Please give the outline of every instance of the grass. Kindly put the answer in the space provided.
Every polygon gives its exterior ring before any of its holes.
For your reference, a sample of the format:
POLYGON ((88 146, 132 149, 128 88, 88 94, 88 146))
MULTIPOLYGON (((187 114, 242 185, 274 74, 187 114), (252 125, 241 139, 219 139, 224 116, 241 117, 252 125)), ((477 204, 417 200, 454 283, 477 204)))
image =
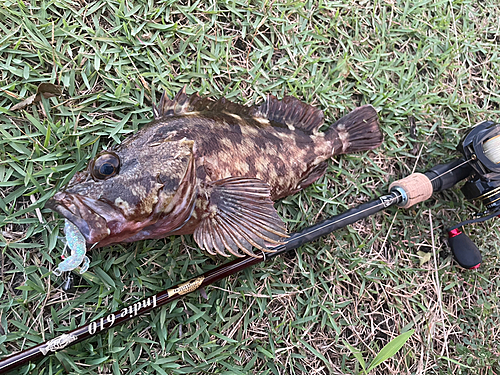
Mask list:
MULTIPOLYGON (((331 162, 327 174, 305 191, 276 203, 291 232, 384 193, 391 181, 457 157, 455 147, 466 130, 481 120, 500 119, 500 31, 498 25, 500 11, 496 0, 351 1, 140 1, 48 1, 26 2, 5 0, 0 3, 0 185, 0 356, 27 348, 206 270, 223 259, 210 259, 197 248, 191 236, 113 246, 91 252, 91 270, 82 278, 75 276, 77 288, 73 294, 61 290, 62 280, 51 274, 62 251, 62 220, 44 207, 44 203, 102 148, 119 142, 151 120, 151 101, 164 89, 171 95, 184 85, 194 91, 247 104, 260 101, 266 94, 293 95, 324 110, 328 124, 359 104, 372 103, 379 111, 385 138, 384 144, 374 152, 343 156, 331 162), (34 93, 44 81, 63 86, 63 94, 28 105, 22 110, 8 110, 34 93)), ((244 272, 207 289, 207 299, 197 294, 49 357, 34 366, 20 368, 19 373, 137 374, 142 373, 175 374, 201 373, 236 374, 354 374, 362 370, 345 341, 369 362, 385 345, 404 331, 416 330, 397 355, 378 366, 372 374, 499 374, 500 299, 499 221, 473 225, 467 231, 482 250, 484 261, 479 271, 464 271, 453 261, 444 238, 445 226, 469 217, 481 207, 465 201, 459 189, 452 189, 408 210, 390 209, 301 248, 296 253, 244 272)))

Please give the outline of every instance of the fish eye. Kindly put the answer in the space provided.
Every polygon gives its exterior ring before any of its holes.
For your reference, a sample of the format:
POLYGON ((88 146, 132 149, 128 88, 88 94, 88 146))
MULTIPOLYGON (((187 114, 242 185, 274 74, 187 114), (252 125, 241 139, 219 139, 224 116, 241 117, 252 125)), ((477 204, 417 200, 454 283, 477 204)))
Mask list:
POLYGON ((91 173, 94 178, 98 180, 104 180, 113 176, 117 174, 119 170, 120 164, 119 157, 115 153, 111 152, 106 152, 97 156, 93 162, 93 164, 91 167, 91 173))

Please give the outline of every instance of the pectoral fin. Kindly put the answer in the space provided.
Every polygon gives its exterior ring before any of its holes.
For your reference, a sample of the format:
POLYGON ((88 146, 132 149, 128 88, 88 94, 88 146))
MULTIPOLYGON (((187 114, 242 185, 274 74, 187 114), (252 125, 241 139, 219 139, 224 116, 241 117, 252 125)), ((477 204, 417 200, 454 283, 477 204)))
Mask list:
POLYGON ((212 254, 218 253, 224 256, 228 256, 225 250, 238 257, 244 256, 239 250, 250 256, 257 256, 252 250, 253 246, 265 252, 273 252, 265 245, 279 243, 281 239, 287 236, 284 224, 274 208, 273 202, 270 198, 270 190, 268 185, 260 180, 253 178, 232 177, 216 181, 210 184, 207 191, 209 198, 208 212, 194 232, 194 238, 198 245, 212 254))

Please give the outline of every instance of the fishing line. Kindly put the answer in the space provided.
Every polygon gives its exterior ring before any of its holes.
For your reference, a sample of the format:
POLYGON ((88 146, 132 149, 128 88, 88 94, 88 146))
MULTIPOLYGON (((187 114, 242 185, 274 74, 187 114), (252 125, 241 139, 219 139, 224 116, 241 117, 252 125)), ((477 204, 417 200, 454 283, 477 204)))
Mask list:
POLYGON ((448 170, 441 174, 434 177, 435 178, 430 179, 431 182, 439 178, 440 178, 445 175, 452 172, 453 171, 461 167, 466 164, 470 163, 470 160, 465 160, 464 162, 448 170))

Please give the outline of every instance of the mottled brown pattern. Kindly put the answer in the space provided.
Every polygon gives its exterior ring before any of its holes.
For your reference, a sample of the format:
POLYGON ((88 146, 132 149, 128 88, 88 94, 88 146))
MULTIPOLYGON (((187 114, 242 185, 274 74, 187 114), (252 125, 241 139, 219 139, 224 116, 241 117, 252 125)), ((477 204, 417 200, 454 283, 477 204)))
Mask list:
POLYGON ((252 255, 252 246, 268 252, 266 244, 274 243, 286 235, 281 222, 273 206, 272 201, 299 191, 323 175, 326 169, 326 160, 337 154, 374 148, 382 142, 375 110, 370 106, 361 107, 337 122, 325 133, 319 133, 318 128, 323 124, 323 115, 321 111, 289 96, 280 101, 271 96, 259 107, 245 107, 224 100, 214 101, 194 95, 188 97, 183 89, 172 101, 163 96, 158 106, 154 106, 155 120, 112 150, 120 160, 119 172, 103 181, 92 175, 91 168, 75 176, 66 189, 57 194, 48 205, 75 223, 89 242, 102 246, 112 243, 133 241, 146 238, 158 238, 174 234, 194 233, 198 245, 210 252, 242 256, 241 252, 252 255))

